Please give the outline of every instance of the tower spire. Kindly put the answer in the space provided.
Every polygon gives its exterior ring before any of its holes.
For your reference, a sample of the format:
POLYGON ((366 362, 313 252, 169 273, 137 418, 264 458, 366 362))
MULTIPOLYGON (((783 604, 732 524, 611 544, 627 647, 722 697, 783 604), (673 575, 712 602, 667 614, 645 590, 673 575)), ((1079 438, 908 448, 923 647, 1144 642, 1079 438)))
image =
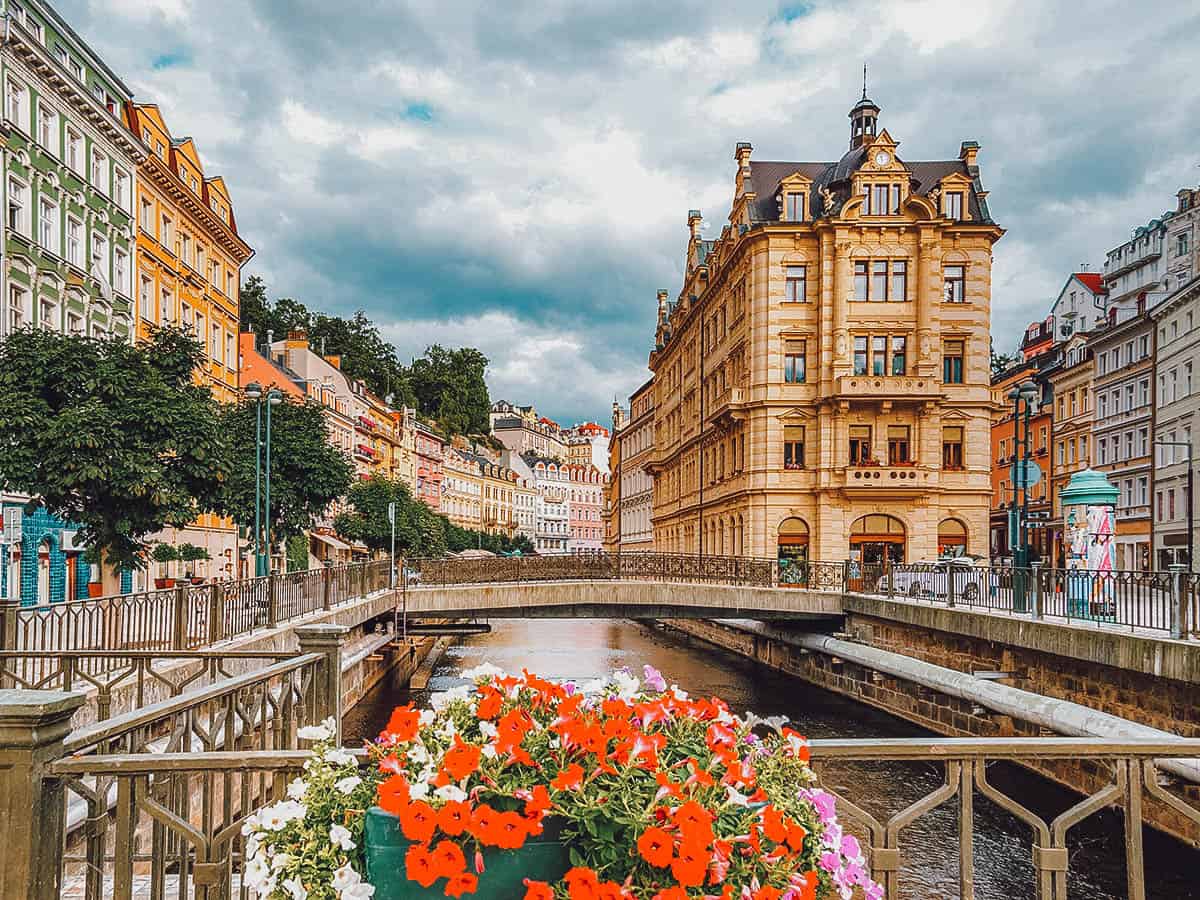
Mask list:
POLYGON ((863 70, 863 85, 862 100, 867 100, 867 63, 868 62, 864 61, 863 70))

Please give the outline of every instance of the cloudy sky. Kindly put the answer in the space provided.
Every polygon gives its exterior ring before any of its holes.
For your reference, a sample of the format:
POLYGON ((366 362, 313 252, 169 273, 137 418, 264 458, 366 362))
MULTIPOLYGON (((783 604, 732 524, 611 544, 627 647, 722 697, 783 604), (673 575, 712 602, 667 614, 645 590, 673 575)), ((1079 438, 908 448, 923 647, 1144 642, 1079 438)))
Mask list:
POLYGON ((623 398, 645 378, 657 288, 679 291, 688 208, 700 207, 717 231, 731 203, 734 143, 751 141, 756 159, 837 159, 847 146, 847 111, 860 94, 862 61, 871 65, 871 97, 883 107, 881 121, 911 159, 954 158, 962 139, 978 140, 993 215, 1009 232, 996 249, 993 322, 997 348, 1010 348, 1028 320, 1040 318, 1070 271, 1084 262, 1096 267, 1129 230, 1173 205, 1177 188, 1200 183, 1200 83, 1195 62, 1200 6, 1185 2, 1081 0, 895 0, 728 4, 615 0, 463 3, 454 0, 57 0, 59 8, 142 99, 160 102, 174 133, 194 135, 210 172, 226 175, 242 233, 259 252, 247 270, 264 276, 272 291, 336 313, 365 309, 407 358, 434 342, 477 345, 490 357, 492 396, 530 403, 561 420, 607 418, 614 393, 623 398))

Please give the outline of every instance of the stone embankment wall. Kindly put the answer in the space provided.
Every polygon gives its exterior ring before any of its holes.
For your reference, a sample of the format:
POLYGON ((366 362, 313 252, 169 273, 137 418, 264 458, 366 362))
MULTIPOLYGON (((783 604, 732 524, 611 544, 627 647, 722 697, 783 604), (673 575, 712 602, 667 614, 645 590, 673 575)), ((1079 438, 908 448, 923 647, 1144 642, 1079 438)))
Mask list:
MULTIPOLYGON (((1011 673, 999 682, 1071 701, 1189 737, 1198 735, 1195 700, 1185 704, 1183 696, 1196 685, 1177 684, 1128 670, 1052 657, 1043 653, 876 618, 849 615, 846 629, 860 643, 963 672, 1011 673)), ((1048 735, 1041 727, 1008 715, 1000 715, 980 705, 837 657, 811 651, 789 641, 786 629, 767 626, 756 632, 736 624, 701 620, 676 620, 660 624, 898 716, 946 737, 1015 737, 1048 735)), ((1027 767, 1083 794, 1091 794, 1112 782, 1111 767, 1102 763, 1030 761, 1027 767)), ((1200 847, 1200 827, 1164 805, 1146 796, 1145 811, 1147 824, 1200 847)), ((1200 806, 1200 786, 1174 784, 1175 793, 1200 806)))

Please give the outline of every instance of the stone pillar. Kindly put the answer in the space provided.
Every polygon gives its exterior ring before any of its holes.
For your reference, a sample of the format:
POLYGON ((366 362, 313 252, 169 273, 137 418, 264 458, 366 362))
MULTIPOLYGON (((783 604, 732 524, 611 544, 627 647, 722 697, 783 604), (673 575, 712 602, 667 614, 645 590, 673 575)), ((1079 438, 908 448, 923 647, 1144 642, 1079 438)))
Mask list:
POLYGON ((188 634, 189 588, 186 583, 176 585, 172 597, 172 650, 183 650, 187 648, 188 634))
POLYGON ((49 773, 49 765, 63 755, 62 742, 70 730, 70 719, 85 700, 84 694, 46 691, 0 690, 0 822, 4 826, 5 863, 0 869, 0 897, 36 900, 57 900, 60 894, 64 840, 65 790, 62 781, 49 773))
POLYGON ((299 625, 295 630, 299 642, 300 654, 319 653, 324 657, 315 674, 311 689, 314 693, 314 714, 316 721, 320 722, 332 717, 336 724, 336 739, 340 745, 343 707, 342 678, 341 680, 343 651, 350 629, 346 626, 327 624, 299 625))

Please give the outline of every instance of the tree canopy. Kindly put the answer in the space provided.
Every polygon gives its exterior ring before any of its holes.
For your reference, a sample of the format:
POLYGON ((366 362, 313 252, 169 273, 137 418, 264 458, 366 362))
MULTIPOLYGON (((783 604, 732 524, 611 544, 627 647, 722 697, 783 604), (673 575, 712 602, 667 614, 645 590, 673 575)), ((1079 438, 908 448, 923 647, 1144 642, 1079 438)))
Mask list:
POLYGON ((434 419, 450 434, 487 434, 490 429, 490 404, 485 375, 488 358, 475 348, 446 349, 437 344, 428 347, 423 357, 413 360, 409 370, 409 380, 417 402, 417 408, 420 413, 434 419))
MULTIPOLYGON (((318 403, 285 401, 271 409, 271 485, 270 532, 273 541, 284 540, 309 528, 334 501, 346 494, 352 483, 353 466, 345 454, 328 442, 323 408, 318 403)), ((218 426, 228 447, 230 470, 221 495, 222 511, 244 525, 253 524, 255 505, 255 445, 257 404, 251 400, 222 408, 218 426)))
POLYGON ((80 542, 102 552, 110 565, 132 568, 143 566, 148 536, 168 526, 184 527, 200 512, 219 507, 219 493, 228 476, 217 404, 207 386, 195 384, 193 374, 206 358, 203 346, 176 329, 156 330, 145 344, 134 346, 122 341, 63 335, 43 330, 22 330, 9 335, 0 345, 0 487, 31 496, 30 506, 42 505, 52 514, 80 526, 80 542))
POLYGON ((352 540, 360 541, 373 551, 389 551, 391 544, 391 526, 387 516, 388 504, 394 502, 397 508, 395 530, 397 555, 429 557, 443 555, 446 550, 444 521, 424 504, 414 499, 405 484, 400 481, 375 476, 352 486, 347 498, 348 509, 337 517, 334 527, 338 533, 352 540))

